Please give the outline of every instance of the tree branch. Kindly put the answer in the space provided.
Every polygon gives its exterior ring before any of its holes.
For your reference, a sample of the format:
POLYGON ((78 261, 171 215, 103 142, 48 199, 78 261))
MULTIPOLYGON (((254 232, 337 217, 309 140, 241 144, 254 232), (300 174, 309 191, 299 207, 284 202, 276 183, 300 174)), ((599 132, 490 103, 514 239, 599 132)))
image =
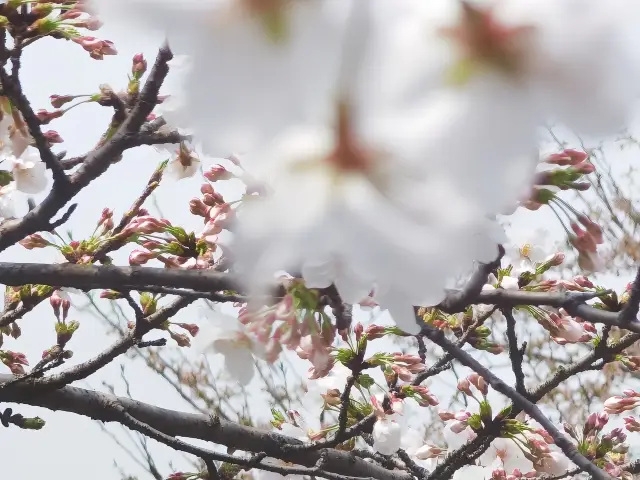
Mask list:
POLYGON ((459 291, 453 291, 449 292, 445 300, 438 305, 437 308, 447 313, 451 314, 461 312, 480 295, 482 288, 486 283, 490 273, 500 267, 501 261, 505 253, 504 247, 498 245, 499 251, 497 259, 490 263, 485 264, 479 263, 463 288, 459 291))
POLYGON ((509 351, 509 355, 516 381, 516 391, 522 395, 526 396, 527 392, 525 386, 525 378, 522 367, 524 354, 526 347, 526 342, 521 349, 518 347, 517 338, 515 330, 515 320, 513 313, 509 308, 502 311, 502 312, 506 319, 507 325, 507 332, 509 351))
MULTIPOLYGON (((120 421, 121 417, 114 412, 112 405, 117 404, 121 405, 125 411, 140 422, 167 436, 205 440, 240 450, 259 453, 286 461, 311 467, 315 467, 322 455, 326 455, 325 470, 335 474, 386 480, 412 480, 410 473, 398 471, 391 471, 342 451, 330 449, 319 451, 288 450, 287 446, 304 445, 300 440, 238 424, 218 418, 212 418, 206 415, 185 413, 166 409, 130 399, 79 388, 67 386, 56 390, 42 391, 34 389, 28 382, 5 390, 0 390, 0 401, 17 403, 70 412, 106 422, 120 421)), ((0 383, 12 380, 12 375, 0 375, 0 383)), ((194 455, 202 456, 200 451, 194 455)))
POLYGON ((0 262, 0 283, 11 286, 17 286, 27 284, 36 284, 56 286, 64 286, 88 290, 94 289, 135 290, 144 291, 145 285, 152 285, 164 287, 190 289, 202 292, 209 292, 240 289, 235 277, 227 273, 221 273, 210 270, 195 270, 142 267, 119 267, 107 265, 102 266, 67 264, 46 264, 8 263, 0 262))
POLYGON ((620 320, 623 324, 627 324, 631 322, 636 320, 640 305, 640 267, 637 272, 636 276, 632 285, 629 299, 624 307, 620 313, 620 320))

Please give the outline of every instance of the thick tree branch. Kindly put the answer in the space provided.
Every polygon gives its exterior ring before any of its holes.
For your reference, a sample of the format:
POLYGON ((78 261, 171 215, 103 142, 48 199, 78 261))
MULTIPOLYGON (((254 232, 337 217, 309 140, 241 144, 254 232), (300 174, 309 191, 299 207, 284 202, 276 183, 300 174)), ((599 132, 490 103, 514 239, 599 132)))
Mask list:
POLYGON ((620 313, 620 320, 623 324, 627 324, 631 322, 636 320, 640 305, 640 267, 637 272, 636 276, 632 285, 629 299, 623 309, 620 313))
POLYGON ((515 330, 515 326, 516 322, 513 313, 509 308, 502 311, 502 312, 506 319, 507 323, 507 331, 509 355, 512 366, 512 370, 515 376, 516 382, 516 391, 522 395, 526 396, 525 379, 522 366, 526 343, 524 344, 522 349, 518 347, 517 338, 515 330))
POLYGON ((144 290, 145 285, 152 285, 164 287, 190 289, 202 292, 212 292, 238 289, 237 281, 232 275, 211 270, 194 270, 141 267, 119 267, 107 265, 101 266, 66 264, 32 264, 6 263, 0 262, 0 283, 5 285, 16 286, 27 284, 38 284, 56 286, 66 286, 85 290, 96 289, 133 290, 144 290))
MULTIPOLYGON (((119 422, 122 418, 113 410, 113 405, 121 405, 127 413, 140 422, 167 436, 188 438, 209 441, 239 450, 259 453, 309 467, 315 467, 322 455, 326 455, 325 470, 336 474, 385 480, 411 480, 411 475, 405 472, 388 470, 372 463, 367 462, 349 453, 332 449, 323 451, 288 450, 287 446, 304 445, 301 441, 275 433, 263 431, 221 419, 198 414, 183 413, 158 407, 133 400, 84 389, 67 386, 56 390, 40 391, 28 383, 24 383, 6 390, 0 390, 0 401, 24 404, 73 413, 106 422, 119 422)), ((12 380, 12 375, 0 375, 0 383, 12 380)))
POLYGON ((505 253, 504 249, 500 244, 498 256, 495 261, 485 264, 479 263, 476 268, 463 288, 459 291, 453 291, 449 292, 445 300, 438 305, 437 308, 447 313, 456 313, 464 311, 467 306, 474 301, 482 291, 482 287, 486 284, 489 274, 493 271, 500 267, 501 261, 505 253))
POLYGON ((555 426, 539 409, 536 405, 509 386, 469 354, 458 347, 446 338, 443 331, 425 324, 422 331, 425 336, 449 353, 462 364, 472 369, 484 378, 495 390, 511 399, 515 405, 519 407, 539 423, 553 438, 556 444, 568 458, 584 471, 589 473, 595 480, 614 480, 611 476, 599 468, 578 452, 574 444, 562 433, 555 426))

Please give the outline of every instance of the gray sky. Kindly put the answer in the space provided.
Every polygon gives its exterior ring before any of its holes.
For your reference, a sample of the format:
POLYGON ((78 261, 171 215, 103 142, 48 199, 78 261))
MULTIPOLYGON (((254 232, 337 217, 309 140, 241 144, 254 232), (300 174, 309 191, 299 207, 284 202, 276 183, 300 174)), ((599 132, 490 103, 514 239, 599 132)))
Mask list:
MULTIPOLYGON (((51 478, 109 480, 120 477, 113 467, 114 457, 128 473, 140 473, 140 469, 89 419, 68 414, 19 406, 16 410, 25 415, 39 415, 47 421, 46 428, 37 432, 0 428, 0 470, 3 477, 24 479, 51 478)), ((151 65, 161 38, 146 38, 143 43, 133 44, 128 33, 105 27, 96 35, 115 42, 120 54, 100 62, 92 60, 78 45, 61 41, 43 40, 26 50, 23 61, 23 83, 34 108, 49 108, 48 96, 52 94, 71 94, 94 93, 99 84, 107 83, 116 89, 125 88, 132 55, 143 51, 151 65)), ((76 199, 80 206, 66 226, 80 238, 91 233, 102 209, 106 206, 113 208, 118 218, 139 194, 157 163, 164 158, 149 147, 142 147, 126 154, 124 159, 86 189, 76 199)), ((111 110, 94 105, 87 105, 72 111, 51 125, 66 141, 62 147, 68 150, 70 156, 85 152, 93 146, 109 121, 111 110)), ((54 344, 53 319, 49 303, 45 302, 20 322, 24 334, 19 340, 5 339, 4 348, 23 351, 34 365, 43 350, 54 344)), ((169 408, 187 410, 187 406, 165 383, 143 366, 129 363, 127 370, 134 398, 169 408)), ((188 211, 188 199, 198 195, 199 180, 195 178, 176 182, 166 182, 159 188, 157 198, 166 217, 175 222, 196 229, 201 225, 188 211)), ((71 318, 81 321, 81 327, 69 346, 75 353, 68 366, 84 361, 110 345, 116 338, 106 335, 104 325, 90 315, 71 310, 71 318)), ((550 214, 523 212, 510 219, 515 237, 525 237, 537 224, 549 228, 554 239, 560 239, 563 231, 550 214)), ((0 259, 4 261, 50 262, 55 259, 51 250, 26 250, 17 245, 2 253, 0 259)), ((101 389, 101 381, 117 382, 120 373, 119 362, 114 362, 89 379, 90 386, 101 389)), ((180 456, 150 440, 152 451, 159 452, 162 459, 173 459, 177 468, 188 466, 180 456)), ((177 318, 187 321, 195 321, 194 308, 181 313, 177 318)), ((122 264, 126 264, 126 254, 116 255, 122 264)), ((22 210, 26 209, 26 197, 20 197, 22 210)), ((615 286, 626 283, 618 279, 615 286)))

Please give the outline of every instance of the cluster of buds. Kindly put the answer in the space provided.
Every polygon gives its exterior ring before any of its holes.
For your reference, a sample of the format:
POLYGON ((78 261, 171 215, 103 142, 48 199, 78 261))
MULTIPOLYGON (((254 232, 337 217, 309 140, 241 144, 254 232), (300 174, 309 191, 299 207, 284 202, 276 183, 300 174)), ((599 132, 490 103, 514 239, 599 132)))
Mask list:
POLYGON ((536 176, 534 189, 528 198, 521 205, 530 210, 538 210, 542 205, 546 205, 556 196, 554 192, 560 190, 567 190, 584 191, 590 189, 590 183, 582 181, 584 176, 595 172, 595 167, 588 161, 589 155, 586 153, 571 149, 566 149, 562 152, 550 155, 543 160, 543 163, 560 167, 567 167, 548 170, 541 172, 536 176))
POLYGON ((623 391, 623 396, 613 396, 606 400, 604 404, 605 411, 610 414, 619 414, 625 411, 632 410, 639 406, 640 406, 640 393, 630 389, 623 391))
POLYGON ((166 322, 165 328, 169 333, 170 337, 175 341, 178 346, 183 347, 189 347, 191 343, 190 337, 195 338, 199 332, 199 328, 196 324, 191 324, 171 322, 166 322), (189 335, 183 333, 177 332, 168 326, 174 326, 186 331, 189 335))
POLYGON ((183 228, 174 226, 167 220, 163 219, 159 220, 149 215, 135 217, 118 236, 140 244, 144 249, 136 249, 129 256, 130 265, 142 265, 153 259, 159 260, 168 268, 204 269, 211 268, 213 260, 213 253, 208 246, 202 239, 198 239, 193 232, 187 233, 183 228), (158 233, 166 234, 166 237, 157 237, 158 233))
POLYGON ((413 398, 421 407, 436 406, 440 403, 435 395, 425 386, 404 385, 399 388, 396 394, 397 398, 413 398))
POLYGON ((395 386, 398 380, 405 382, 410 382, 414 380, 414 376, 424 371, 426 367, 420 357, 397 352, 392 354, 384 353, 377 353, 364 361, 366 365, 371 366, 382 367, 386 381, 389 386, 395 386))
POLYGON ((487 326, 481 325, 472 331, 467 338, 467 341, 474 349, 486 351, 492 354, 496 355, 504 352, 504 346, 489 340, 492 333, 491 329, 487 326))
POLYGON ((224 198, 220 193, 216 191, 210 183, 205 183, 201 185, 200 191, 202 195, 202 198, 194 198, 189 203, 191 213, 204 218, 205 223, 213 219, 222 213, 228 213, 231 207, 226 203, 224 198))
MULTIPOLYGON (((584 456, 614 476, 620 478, 622 474, 620 467, 627 461, 626 455, 628 451, 628 446, 626 443, 627 436, 621 428, 614 428, 608 433, 604 434, 603 430, 609 421, 609 416, 606 411, 598 414, 594 413, 590 414, 581 431, 577 431, 575 427, 567 423, 564 424, 565 431, 576 441, 578 449, 584 456)), ((629 423, 625 419, 625 424, 629 423)))
POLYGON ((28 362, 25 355, 23 353, 19 353, 7 350, 0 350, 0 361, 9 368, 13 375, 21 375, 25 374, 24 366, 29 366, 28 362))
POLYGON ((281 300, 274 305, 256 307, 250 304, 242 307, 239 313, 239 321, 247 327, 247 331, 254 335, 259 343, 266 347, 266 360, 272 362, 277 359, 283 348, 290 350, 295 350, 299 357, 311 361, 310 378, 319 378, 327 375, 333 366, 335 360, 331 355, 331 345, 335 337, 336 331, 329 317, 321 309, 317 292, 307 289, 301 281, 293 280, 286 282, 287 292, 281 300))

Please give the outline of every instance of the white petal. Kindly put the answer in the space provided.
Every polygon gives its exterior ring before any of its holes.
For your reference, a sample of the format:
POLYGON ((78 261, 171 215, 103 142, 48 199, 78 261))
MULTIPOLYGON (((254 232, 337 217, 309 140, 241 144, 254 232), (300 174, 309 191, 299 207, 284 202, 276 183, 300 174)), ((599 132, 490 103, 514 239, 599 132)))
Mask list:
POLYGON ((225 355, 225 369, 230 375, 237 379, 239 383, 246 386, 250 383, 255 374, 255 369, 253 361, 253 356, 246 350, 240 350, 245 353, 239 353, 235 355, 225 355))
POLYGON ((32 194, 38 193, 44 190, 47 186, 46 167, 44 163, 39 161, 29 168, 22 168, 14 169, 13 173, 16 184, 16 189, 22 192, 32 194))

